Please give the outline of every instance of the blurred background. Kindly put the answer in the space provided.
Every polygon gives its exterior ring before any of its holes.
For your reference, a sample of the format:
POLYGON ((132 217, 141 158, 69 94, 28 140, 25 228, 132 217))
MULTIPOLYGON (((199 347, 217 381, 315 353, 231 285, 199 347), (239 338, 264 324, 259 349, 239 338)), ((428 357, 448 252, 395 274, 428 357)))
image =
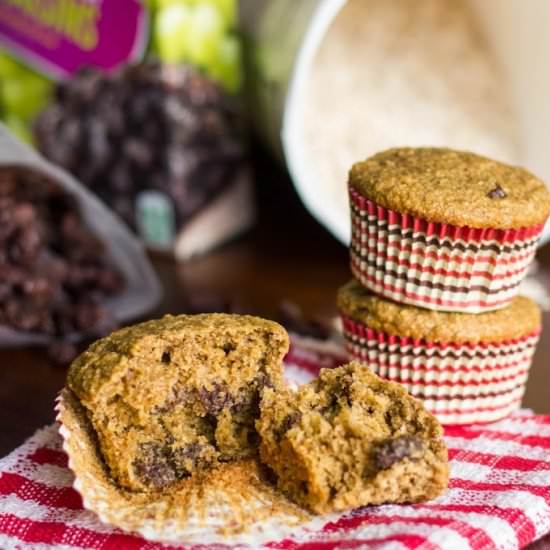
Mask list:
MULTIPOLYGON (((549 182, 550 67, 548 63, 550 2, 531 0, 528 5, 511 0, 229 0, 0 0, 0 261, 0 346, 17 349, 3 352, 2 362, 33 364, 33 370, 3 375, 0 397, 18 430, 24 421, 15 388, 23 387, 38 396, 28 415, 29 428, 49 405, 65 374, 51 371, 44 350, 34 351, 34 344, 47 345, 49 361, 66 365, 88 341, 132 320, 173 312, 226 311, 258 313, 280 320, 296 331, 323 337, 331 330, 335 289, 349 278, 346 247, 350 235, 345 175, 352 163, 387 147, 403 145, 441 145, 465 149, 525 166, 549 182)), ((550 253, 541 250, 538 267, 526 290, 549 309, 550 253)), ((526 399, 542 403, 545 390, 532 383, 526 399)), ((539 357, 550 352, 543 339, 539 357)))

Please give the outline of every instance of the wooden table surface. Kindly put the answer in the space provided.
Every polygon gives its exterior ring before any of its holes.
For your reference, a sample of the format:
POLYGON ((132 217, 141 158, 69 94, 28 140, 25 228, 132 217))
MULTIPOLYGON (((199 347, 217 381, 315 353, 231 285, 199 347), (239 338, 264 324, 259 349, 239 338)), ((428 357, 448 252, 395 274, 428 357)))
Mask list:
MULTIPOLYGON (((298 304, 307 316, 335 316, 335 290, 350 278, 347 250, 314 220, 300 203, 285 173, 271 160, 259 151, 256 169, 257 191, 260 217, 256 228, 240 238, 207 255, 179 265, 166 257, 153 257, 153 263, 164 286, 165 293, 161 305, 148 317, 155 317, 167 312, 176 313, 203 307, 207 311, 228 303, 241 312, 250 312, 275 319, 282 300, 289 300, 298 304)), ((42 349, 15 349, 0 351, 0 456, 5 455, 36 430, 54 420, 53 404, 55 396, 64 384, 66 369, 51 365, 42 349)), ((532 368, 523 405, 540 413, 550 413, 550 313, 544 313, 545 326, 532 368)), ((550 245, 539 251, 540 277, 548 285, 550 281, 550 245)), ((539 550, 550 550, 550 536, 531 548, 539 550)))

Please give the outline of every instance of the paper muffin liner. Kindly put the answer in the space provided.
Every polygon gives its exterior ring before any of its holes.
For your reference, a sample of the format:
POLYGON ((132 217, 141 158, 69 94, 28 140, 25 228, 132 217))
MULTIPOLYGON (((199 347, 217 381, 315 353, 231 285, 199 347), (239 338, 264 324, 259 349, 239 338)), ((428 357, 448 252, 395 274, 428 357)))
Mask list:
POLYGON ((533 354, 540 335, 538 331, 517 339, 498 342, 472 344, 468 343, 441 343, 392 335, 370 328, 364 324, 354 320, 342 313, 342 318, 348 354, 353 358, 365 363, 379 376, 403 384, 412 395, 422 400, 428 410, 436 415, 442 424, 463 424, 493 421, 504 417, 519 407, 524 391, 533 354))
POLYGON ((100 520, 128 532, 137 533, 146 539, 173 544, 248 544, 255 548, 267 541, 280 540, 291 534, 294 540, 320 529, 332 516, 314 517, 290 502, 267 482, 259 462, 249 459, 223 464, 206 472, 200 479, 193 476, 162 492, 154 493, 131 492, 118 487, 110 477, 97 446, 96 436, 79 401, 70 390, 64 389, 59 396, 56 409, 58 413, 59 431, 63 439, 63 448, 69 457, 69 466, 75 476, 73 487, 81 494, 84 508, 96 513, 100 520))
POLYGON ((504 307, 517 295, 519 285, 525 276, 536 251, 537 243, 544 226, 540 225, 514 230, 478 229, 431 222, 385 208, 366 198, 351 186, 349 190, 351 210, 352 228, 350 251, 352 273, 365 287, 377 294, 398 302, 434 310, 479 313, 504 307))

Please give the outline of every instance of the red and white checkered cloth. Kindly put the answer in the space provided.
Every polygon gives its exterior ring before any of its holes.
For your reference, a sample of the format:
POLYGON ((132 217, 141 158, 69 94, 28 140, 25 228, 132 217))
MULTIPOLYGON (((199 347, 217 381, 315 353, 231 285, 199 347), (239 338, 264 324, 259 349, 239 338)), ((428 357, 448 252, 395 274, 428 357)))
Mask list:
MULTIPOLYGON (((447 428, 446 436, 451 462, 451 478, 449 490, 435 501, 420 505, 392 505, 363 508, 343 515, 336 521, 331 521, 306 540, 271 541, 265 547, 282 549, 377 548, 393 549, 412 548, 425 550, 484 549, 518 549, 550 532, 550 416, 535 415, 527 411, 520 411, 507 419, 491 425, 447 428)), ((150 542, 101 523, 93 513, 83 509, 79 494, 72 487, 73 479, 54 424, 41 430, 0 462, 0 546, 2 550, 23 549, 44 550, 53 548, 117 550, 126 549, 151 550, 173 548, 150 542)), ((287 359, 287 374, 300 382, 314 375, 320 366, 336 366, 342 359, 332 353, 314 351, 294 345, 287 359)))

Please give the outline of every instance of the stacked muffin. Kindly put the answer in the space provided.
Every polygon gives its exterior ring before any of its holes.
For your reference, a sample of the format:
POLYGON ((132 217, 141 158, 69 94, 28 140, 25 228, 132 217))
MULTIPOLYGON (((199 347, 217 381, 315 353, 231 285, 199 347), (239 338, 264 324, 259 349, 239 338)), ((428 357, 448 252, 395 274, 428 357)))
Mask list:
POLYGON ((504 417, 520 405, 530 364, 541 329, 540 309, 528 298, 517 296, 519 286, 535 254, 537 242, 550 211, 550 194, 543 183, 527 171, 469 153, 435 148, 403 148, 385 151, 353 166, 349 176, 352 234, 350 251, 353 280, 339 290, 338 299, 349 355, 367 363, 378 375, 403 383, 412 395, 423 399, 428 410, 436 414, 442 423, 457 424, 492 421, 504 417))

